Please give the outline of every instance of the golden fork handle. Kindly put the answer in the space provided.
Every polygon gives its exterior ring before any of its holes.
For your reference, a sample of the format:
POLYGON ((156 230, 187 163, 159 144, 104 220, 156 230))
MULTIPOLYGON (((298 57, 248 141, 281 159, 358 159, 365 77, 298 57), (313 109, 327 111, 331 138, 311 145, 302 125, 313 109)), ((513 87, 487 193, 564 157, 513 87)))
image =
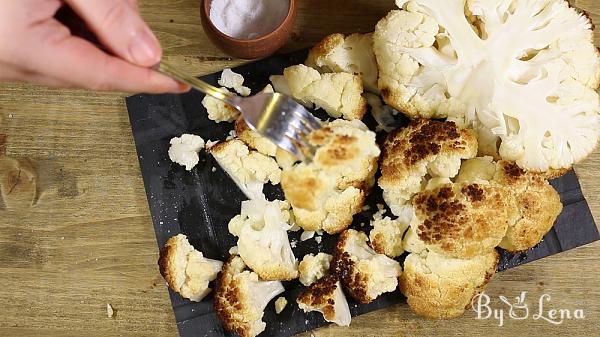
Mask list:
POLYGON ((216 87, 209 84, 193 76, 187 74, 173 66, 167 63, 161 62, 154 68, 158 71, 164 74, 181 82, 189 85, 195 89, 200 91, 215 98, 225 102, 230 103, 230 99, 234 96, 230 93, 223 92, 216 87))

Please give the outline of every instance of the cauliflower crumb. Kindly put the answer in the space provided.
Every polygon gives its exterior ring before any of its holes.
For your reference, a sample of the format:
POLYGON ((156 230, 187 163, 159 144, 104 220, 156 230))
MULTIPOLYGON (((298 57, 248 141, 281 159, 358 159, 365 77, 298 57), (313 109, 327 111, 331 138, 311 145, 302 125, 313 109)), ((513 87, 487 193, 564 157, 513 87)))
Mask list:
POLYGON ((228 251, 230 255, 238 255, 238 250, 239 252, 238 246, 233 246, 228 250, 230 251, 228 251))
POLYGON ((301 242, 302 241, 305 241, 310 239, 314 237, 315 235, 315 231, 303 231, 303 232, 300 237, 301 242))
MULTIPOLYGON (((240 116, 240 112, 234 107, 229 105, 222 101, 212 97, 207 94, 202 101, 202 105, 206 108, 209 119, 214 121, 218 123, 223 122, 233 122, 240 116)), ((225 88, 220 88, 221 91, 225 93, 231 93, 225 88)))
POLYGON ((281 296, 275 302, 275 310, 277 314, 279 314, 284 310, 288 303, 287 299, 285 297, 281 296))
POLYGON ((317 236, 316 238, 315 236, 315 241, 318 245, 319 244, 322 242, 322 238, 321 236, 317 236))
POLYGON ((324 253, 318 253, 316 256, 312 254, 308 254, 304 256, 298 267, 299 273, 299 279, 302 284, 306 286, 309 286, 316 281, 325 275, 329 269, 332 258, 332 256, 328 254, 324 253))
POLYGON ((234 89, 239 95, 246 96, 250 95, 251 91, 248 87, 243 86, 244 81, 244 77, 240 74, 236 73, 230 69, 227 68, 222 71, 220 78, 217 83, 223 87, 234 89))
POLYGON ((168 151, 168 153, 170 160, 182 166, 185 166, 186 170, 190 171, 198 164, 199 160, 198 152, 204 147, 204 140, 199 136, 188 134, 184 134, 179 137, 172 138, 170 142, 171 145, 168 151))
POLYGON ((113 318, 114 316, 114 310, 111 304, 107 303, 106 305, 107 313, 108 318, 113 318))

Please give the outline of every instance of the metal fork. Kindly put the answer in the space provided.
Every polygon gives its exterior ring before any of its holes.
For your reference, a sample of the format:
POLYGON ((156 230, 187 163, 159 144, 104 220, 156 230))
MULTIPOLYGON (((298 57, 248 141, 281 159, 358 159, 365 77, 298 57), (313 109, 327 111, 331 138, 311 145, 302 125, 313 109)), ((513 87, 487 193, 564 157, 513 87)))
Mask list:
POLYGON ((204 93, 222 101, 234 107, 239 111, 250 128, 271 141, 279 147, 293 154, 302 161, 312 161, 316 149, 308 140, 308 135, 321 128, 321 122, 300 104, 288 96, 278 93, 261 93, 247 97, 241 97, 231 93, 224 93, 217 88, 199 79, 185 73, 171 65, 162 62, 155 68, 159 71, 204 93))

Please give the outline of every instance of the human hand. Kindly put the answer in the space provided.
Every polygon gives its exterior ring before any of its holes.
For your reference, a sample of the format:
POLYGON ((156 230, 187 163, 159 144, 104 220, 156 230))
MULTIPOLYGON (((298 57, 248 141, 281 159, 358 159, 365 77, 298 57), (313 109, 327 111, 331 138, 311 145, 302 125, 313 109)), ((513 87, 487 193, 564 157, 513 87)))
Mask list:
POLYGON ((190 88, 149 68, 160 61, 162 52, 159 42, 140 16, 137 6, 137 0, 1 0, 0 5, 0 81, 21 81, 57 87, 78 87, 96 90, 155 93, 170 92, 185 92, 190 88), (63 5, 69 5, 113 55, 108 54, 89 41, 73 35, 69 29, 54 17, 63 5))

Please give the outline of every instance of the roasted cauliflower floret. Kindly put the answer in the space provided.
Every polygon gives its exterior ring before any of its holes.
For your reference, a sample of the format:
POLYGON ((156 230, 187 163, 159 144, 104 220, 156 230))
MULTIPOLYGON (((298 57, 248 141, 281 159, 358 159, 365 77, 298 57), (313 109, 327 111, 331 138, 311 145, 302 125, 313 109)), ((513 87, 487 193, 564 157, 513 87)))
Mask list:
MULTIPOLYGON (((232 106, 227 104, 222 101, 212 97, 207 94, 202 101, 202 104, 205 108, 207 112, 209 119, 214 121, 218 123, 223 122, 233 122, 240 116, 240 112, 232 106)), ((221 91, 225 93, 231 93, 225 88, 220 88, 221 91)))
POLYGON ((219 261, 205 258, 201 252, 196 250, 189 243, 185 235, 180 234, 169 239, 160 253, 160 257, 158 262, 161 274, 164 278, 171 289, 178 293, 183 297, 191 300, 197 302, 201 301, 211 290, 209 287, 209 282, 215 279, 221 270, 223 263, 219 261))
POLYGON ((292 251, 286 230, 291 229, 289 206, 287 202, 277 200, 270 202, 263 198, 259 198, 242 202, 241 213, 230 221, 228 227, 231 234, 238 237, 238 253, 246 265, 260 276, 264 280, 291 280, 298 277, 298 263, 292 251))
POLYGON ((250 151, 246 145, 241 141, 236 139, 221 142, 210 148, 209 151, 218 163, 228 174, 234 181, 246 196, 251 199, 260 198, 262 195, 264 184, 269 181, 273 184, 278 184, 281 180, 281 170, 274 159, 255 151, 250 151))
POLYGON ((402 240, 405 233, 410 223, 410 219, 402 218, 393 219, 387 216, 383 217, 380 213, 376 213, 373 220, 371 222, 372 229, 369 234, 371 245, 376 252, 392 258, 400 256, 404 252, 402 240))
POLYGON ((280 294, 285 290, 280 281, 264 281, 259 279, 256 273, 246 270, 246 266, 241 258, 237 256, 231 256, 223 267, 223 271, 220 273, 216 284, 214 296, 214 308, 225 330, 229 332, 235 333, 243 337, 252 337, 256 336, 266 329, 266 324, 261 320, 264 314, 264 310, 269 302, 280 294))
POLYGON ((323 109, 332 117, 337 118, 342 117, 347 120, 362 119, 366 111, 367 107, 366 100, 362 97, 363 87, 360 76, 348 73, 331 73, 321 74, 315 69, 302 65, 296 65, 284 69, 284 77, 292 96, 300 101, 313 103, 318 107, 323 109))
POLYGON ((542 175, 522 170, 514 163, 505 161, 493 162, 491 157, 485 158, 476 158, 466 161, 461 168, 457 181, 465 182, 474 181, 481 181, 501 186, 507 189, 507 195, 513 199, 510 210, 513 214, 512 220, 509 224, 507 231, 499 246, 511 252, 523 251, 531 248, 538 244, 546 233, 551 229, 562 209, 560 197, 557 192, 542 175))
POLYGON ((392 133, 388 136, 383 146, 381 166, 382 175, 378 182, 383 191, 384 199, 394 214, 400 215, 402 207, 408 204, 412 197, 426 186, 426 176, 449 178, 454 177, 459 171, 462 159, 474 158, 477 154, 477 141, 474 134, 471 130, 457 128, 456 123, 430 120, 415 120, 407 127, 392 133))
POLYGON ((237 137, 245 143, 249 147, 265 155, 270 156, 275 158, 280 167, 285 168, 289 168, 298 160, 295 156, 284 150, 278 147, 268 139, 262 136, 257 132, 250 129, 242 117, 235 121, 235 129, 237 137))
POLYGON ((378 75, 377 63, 373 51, 373 44, 372 33, 368 34, 353 34, 346 37, 342 34, 333 34, 326 37, 312 48, 305 63, 308 66, 316 69, 323 73, 334 72, 341 72, 358 74, 361 76, 365 89, 378 94, 379 90, 377 85, 378 75))
POLYGON ((300 263, 298 268, 299 274, 299 279, 302 284, 306 286, 309 286, 327 274, 328 269, 329 270, 332 257, 331 255, 324 253, 318 253, 317 255, 309 254, 305 255, 300 263))
POLYGON ((500 139, 499 154, 503 159, 514 161, 521 167, 531 171, 545 172, 550 169, 569 168, 573 163, 581 160, 594 150, 600 135, 600 100, 596 90, 600 82, 600 55, 594 45, 591 20, 564 0, 518 1, 450 0, 446 1, 426 0, 396 0, 401 10, 392 11, 378 23, 374 35, 374 48, 380 71, 379 86, 386 102, 413 117, 448 118, 461 124, 484 128, 487 141, 482 141, 488 154, 495 147, 494 136, 500 139))
POLYGON ((394 291, 398 285, 398 278, 403 271, 398 262, 382 254, 376 253, 367 243, 368 238, 364 233, 349 229, 342 233, 339 238, 334 253, 334 258, 332 264, 335 272, 340 276, 341 282, 352 298, 361 303, 366 304, 371 302, 384 293, 394 291))
POLYGON ((439 187, 421 192, 414 197, 412 202, 415 214, 413 222, 411 223, 420 239, 425 242, 429 250, 452 257, 461 258, 469 258, 486 254, 497 246, 505 235, 512 216, 510 209, 511 199, 506 190, 501 187, 488 184, 450 183, 439 187))
POLYGON ((244 77, 240 74, 233 72, 231 69, 227 68, 222 71, 221 76, 218 81, 218 84, 224 87, 228 88, 233 89, 239 94, 243 96, 248 96, 251 92, 250 88, 243 86, 244 81, 244 77))
POLYGON ((203 139, 199 136, 188 134, 184 134, 179 137, 172 138, 170 141, 170 146, 168 153, 170 160, 182 166, 185 166, 186 170, 190 171, 198 164, 199 160, 198 152, 204 147, 205 143, 203 139))
POLYGON ((299 308, 306 312, 317 311, 323 314, 324 319, 329 322, 332 322, 340 326, 349 326, 351 321, 351 315, 347 301, 342 289, 341 283, 336 275, 330 274, 321 278, 298 295, 297 301, 299 308))
POLYGON ((407 297, 407 301, 411 309, 418 315, 429 318, 453 318, 461 316, 470 305, 473 297, 479 293, 490 280, 495 273, 499 257, 497 251, 493 250, 483 255, 477 256, 472 259, 459 259, 451 258, 432 252, 425 251, 420 254, 412 253, 407 256, 404 263, 404 270, 400 278, 400 290, 407 297))

